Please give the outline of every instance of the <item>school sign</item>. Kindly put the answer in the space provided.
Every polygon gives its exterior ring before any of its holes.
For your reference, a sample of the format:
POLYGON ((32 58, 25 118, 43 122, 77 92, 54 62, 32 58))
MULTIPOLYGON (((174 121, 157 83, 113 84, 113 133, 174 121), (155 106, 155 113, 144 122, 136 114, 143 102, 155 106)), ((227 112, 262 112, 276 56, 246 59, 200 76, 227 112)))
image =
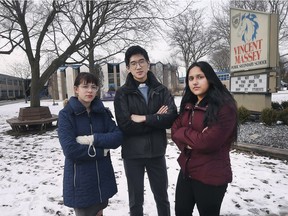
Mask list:
POLYGON ((236 71, 247 70, 270 67, 269 51, 270 37, 270 14, 265 14, 257 12, 246 11, 231 9, 231 71, 236 71))
POLYGON ((261 111, 263 108, 271 106, 271 93, 277 91, 277 72, 279 63, 278 42, 278 16, 275 14, 231 8, 230 13, 230 70, 231 74, 230 83, 230 89, 237 101, 238 105, 242 105, 251 110, 257 111, 261 111))

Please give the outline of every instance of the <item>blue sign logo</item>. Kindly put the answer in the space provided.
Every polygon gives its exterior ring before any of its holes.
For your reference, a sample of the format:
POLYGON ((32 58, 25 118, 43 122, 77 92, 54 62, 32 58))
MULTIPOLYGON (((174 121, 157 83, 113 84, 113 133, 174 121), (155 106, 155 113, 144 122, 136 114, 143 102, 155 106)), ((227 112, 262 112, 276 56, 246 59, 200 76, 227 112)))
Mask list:
POLYGON ((239 28, 237 34, 241 39, 244 43, 247 43, 256 40, 257 32, 259 25, 258 23, 256 14, 248 13, 244 13, 241 17, 239 28))

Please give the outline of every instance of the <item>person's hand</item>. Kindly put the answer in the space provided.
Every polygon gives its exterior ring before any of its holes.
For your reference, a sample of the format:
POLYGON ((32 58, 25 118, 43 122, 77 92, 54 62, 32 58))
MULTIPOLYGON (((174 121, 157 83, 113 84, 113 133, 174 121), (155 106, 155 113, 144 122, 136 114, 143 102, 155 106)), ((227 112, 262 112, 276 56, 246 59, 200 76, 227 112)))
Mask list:
POLYGON ((158 110, 156 114, 163 114, 167 113, 168 109, 168 106, 166 105, 162 105, 164 106, 161 106, 159 110, 158 110))
POLYGON ((85 136, 80 136, 76 137, 76 141, 81 144, 88 145, 92 144, 94 141, 94 136, 92 135, 83 135, 85 136))
POLYGON ((140 115, 132 114, 131 116, 131 120, 137 123, 145 122, 146 120, 146 116, 144 115, 140 115))
POLYGON ((104 156, 107 156, 109 151, 111 150, 109 149, 104 149, 104 156))

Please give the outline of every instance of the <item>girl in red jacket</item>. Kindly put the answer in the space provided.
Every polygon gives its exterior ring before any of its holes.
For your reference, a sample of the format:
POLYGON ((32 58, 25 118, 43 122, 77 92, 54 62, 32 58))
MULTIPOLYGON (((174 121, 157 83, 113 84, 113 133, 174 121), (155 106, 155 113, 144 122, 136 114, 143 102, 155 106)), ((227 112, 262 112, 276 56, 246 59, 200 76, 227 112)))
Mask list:
POLYGON ((180 113, 178 117, 171 128, 172 138, 181 152, 178 161, 181 168, 177 181, 175 203, 175 210, 176 216, 191 216, 195 205, 197 206, 200 216, 218 216, 220 212, 221 204, 228 185, 232 180, 232 175, 229 152, 232 144, 237 139, 237 108, 236 103, 229 91, 225 88, 210 65, 206 62, 195 62, 188 68, 186 76, 186 85, 180 107, 180 113))

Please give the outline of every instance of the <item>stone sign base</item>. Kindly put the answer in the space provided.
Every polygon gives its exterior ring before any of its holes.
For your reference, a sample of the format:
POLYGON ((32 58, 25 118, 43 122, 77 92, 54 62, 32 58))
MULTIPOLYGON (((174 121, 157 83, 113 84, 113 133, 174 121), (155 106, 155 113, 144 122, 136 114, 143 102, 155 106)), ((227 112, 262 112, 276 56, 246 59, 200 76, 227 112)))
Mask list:
POLYGON ((265 108, 271 108, 271 93, 263 94, 255 94, 251 93, 247 94, 234 93, 233 95, 235 99, 237 102, 238 107, 242 106, 246 108, 251 111, 256 112, 260 112, 265 108))

